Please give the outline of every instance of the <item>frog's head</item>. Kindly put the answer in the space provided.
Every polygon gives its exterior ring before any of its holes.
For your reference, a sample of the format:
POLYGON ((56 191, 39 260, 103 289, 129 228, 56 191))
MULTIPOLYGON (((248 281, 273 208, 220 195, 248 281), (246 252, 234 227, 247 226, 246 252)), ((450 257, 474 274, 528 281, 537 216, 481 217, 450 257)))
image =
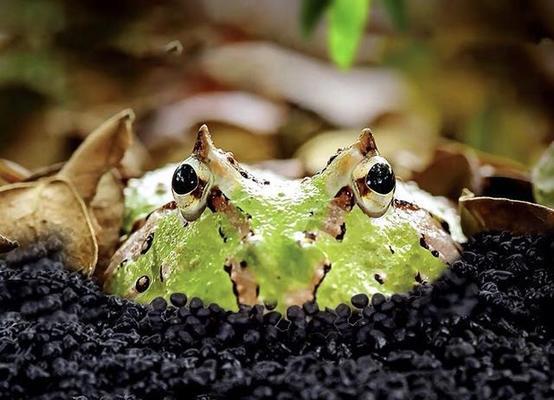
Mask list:
POLYGON ((369 217, 380 217, 387 211, 393 198, 396 182, 392 168, 386 159, 380 156, 373 137, 369 129, 363 130, 357 142, 345 149, 341 150, 330 159, 325 169, 315 176, 301 181, 293 181, 278 179, 274 181, 256 177, 236 161, 232 153, 227 153, 214 146, 207 128, 204 124, 200 129, 192 155, 179 164, 173 174, 171 186, 173 196, 180 213, 186 221, 191 222, 199 218, 208 207, 211 212, 220 212, 243 222, 235 227, 241 231, 245 225, 275 224, 274 218, 278 216, 286 220, 286 225, 293 225, 294 221, 302 221, 308 225, 320 214, 326 214, 339 203, 344 210, 349 211, 356 205, 369 217), (297 209, 309 208, 310 213, 299 215, 282 214, 286 210, 293 211, 297 209))
MULTIPOLYGON (((337 263, 348 269, 352 258, 360 265, 365 265, 373 248, 378 249, 374 261, 383 256, 381 250, 389 254, 390 242, 395 240, 392 227, 371 223, 387 212, 393 200, 396 182, 391 166, 379 153, 371 132, 366 128, 354 144, 338 152, 320 173, 302 180, 266 179, 257 178, 248 170, 240 166, 231 153, 226 153, 214 147, 207 126, 202 126, 199 132, 192 155, 179 164, 172 175, 171 186, 174 201, 151 215, 141 229, 133 234, 114 257, 108 271, 108 290, 146 302, 159 295, 167 297, 173 292, 182 292, 230 307, 237 303, 248 304, 278 304, 280 308, 313 300, 328 271, 334 271, 337 263)), ((414 234, 414 243, 419 244, 419 237, 414 234)), ((400 223, 390 220, 390 226, 400 223)))

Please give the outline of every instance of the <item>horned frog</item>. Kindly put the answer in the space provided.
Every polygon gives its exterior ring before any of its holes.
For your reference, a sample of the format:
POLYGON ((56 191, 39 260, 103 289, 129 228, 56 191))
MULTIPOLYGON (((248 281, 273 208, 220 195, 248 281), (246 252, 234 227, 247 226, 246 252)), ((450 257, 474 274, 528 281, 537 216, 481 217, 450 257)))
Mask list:
POLYGON ((145 178, 133 182, 127 192, 129 213, 139 210, 150 213, 116 253, 105 273, 106 291, 144 303, 160 296, 168 299, 172 293, 179 292, 234 310, 240 304, 261 304, 281 310, 317 299, 318 305, 334 307, 357 293, 404 293, 423 280, 434 280, 458 254, 458 246, 449 233, 445 221, 408 198, 433 198, 418 188, 397 180, 389 163, 379 153, 370 129, 365 129, 354 144, 337 152, 322 171, 311 177, 296 180, 274 177, 267 179, 256 176, 236 161, 232 155, 214 147, 207 126, 201 126, 192 155, 179 164, 153 173, 157 182, 156 194, 163 193, 164 184, 174 199, 162 205, 163 196, 154 200, 148 190, 153 184, 145 178))

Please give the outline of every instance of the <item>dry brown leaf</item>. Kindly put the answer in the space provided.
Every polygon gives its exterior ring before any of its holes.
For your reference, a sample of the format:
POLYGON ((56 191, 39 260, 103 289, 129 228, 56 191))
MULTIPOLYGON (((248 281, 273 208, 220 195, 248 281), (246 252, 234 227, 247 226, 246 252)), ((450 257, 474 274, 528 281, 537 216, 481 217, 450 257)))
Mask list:
POLYGON ((516 234, 541 234, 554 232, 554 210, 544 206, 523 201, 503 198, 481 197, 475 197, 470 191, 464 191, 459 201, 462 228, 465 234, 469 236, 484 231, 506 231, 516 234))
POLYGON ((14 162, 4 159, 0 159, 0 185, 2 182, 7 183, 13 183, 21 181, 27 178, 31 173, 31 172, 22 166, 14 162))
POLYGON ((123 184, 117 170, 113 170, 103 175, 99 182, 95 196, 90 204, 90 210, 96 221, 95 232, 98 245, 98 259, 96 269, 96 273, 100 275, 108 264, 111 257, 114 253, 119 242, 119 235, 120 229, 123 223, 124 209, 124 205, 123 184))
POLYGON ((0 235, 0 254, 8 252, 18 247, 19 247, 19 243, 8 238, 1 234, 0 235))
POLYGON ((471 152, 463 152, 456 148, 445 146, 436 148, 432 162, 423 170, 418 172, 414 172, 411 178, 423 189, 437 196, 443 196, 453 199, 457 199, 464 188, 469 188, 475 192, 481 191, 482 179, 478 172, 479 168, 479 163, 475 155, 471 152))
POLYGON ((57 175, 70 181, 75 187, 85 203, 89 204, 95 195, 98 184, 102 176, 112 168, 117 167, 120 163, 126 150, 130 146, 132 139, 131 125, 134 118, 132 110, 124 110, 104 123, 87 137, 57 175))
POLYGON ((64 244, 65 261, 68 266, 76 270, 82 271, 88 275, 92 274, 96 265, 98 248, 89 216, 85 205, 77 192, 68 181, 58 178, 50 178, 38 182, 20 183, 5 186, 0 188, 0 217, 3 233, 23 246, 56 235, 60 236, 64 244))
POLYGON ((532 200, 531 183, 525 167, 513 161, 500 157, 477 151, 468 146, 458 143, 446 142, 435 149, 433 159, 423 170, 412 173, 411 179, 418 183, 421 188, 435 195, 448 197, 453 200, 457 200, 465 187, 480 196, 495 197, 503 197, 526 201, 532 200))

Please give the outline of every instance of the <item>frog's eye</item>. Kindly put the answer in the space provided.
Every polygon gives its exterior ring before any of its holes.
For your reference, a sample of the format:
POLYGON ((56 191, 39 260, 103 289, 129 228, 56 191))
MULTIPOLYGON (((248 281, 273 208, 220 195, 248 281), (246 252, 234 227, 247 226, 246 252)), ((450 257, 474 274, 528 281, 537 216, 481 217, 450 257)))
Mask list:
POLYGON ((174 173, 172 180, 172 188, 174 192, 178 195, 185 195, 192 192, 193 190, 197 188, 199 181, 196 172, 193 167, 189 164, 182 164, 177 167, 174 173))
POLYGON ((358 205, 368 216, 375 217, 379 217, 386 212, 392 201, 394 194, 396 183, 394 172, 387 160, 380 156, 376 155, 363 160, 353 171, 353 185, 358 205))
POLYGON ((206 200, 210 187, 212 179, 211 173, 205 164, 194 157, 190 157, 178 166, 173 174, 172 183, 172 188, 173 196, 181 213, 186 220, 191 221, 199 217, 206 207, 206 200))

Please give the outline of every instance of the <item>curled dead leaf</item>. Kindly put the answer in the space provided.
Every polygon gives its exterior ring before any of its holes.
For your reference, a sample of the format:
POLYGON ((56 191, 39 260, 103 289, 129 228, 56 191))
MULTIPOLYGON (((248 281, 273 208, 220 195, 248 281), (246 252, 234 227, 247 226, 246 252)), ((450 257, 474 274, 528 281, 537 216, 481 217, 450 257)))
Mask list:
POLYGON ((123 223, 124 205, 123 184, 119 175, 118 171, 115 169, 103 175, 98 184, 95 196, 90 204, 90 210, 95 219, 95 232, 98 245, 98 259, 96 269, 96 274, 101 274, 109 262, 119 243, 119 235, 120 229, 123 223))
POLYGON ((10 239, 1 234, 0 235, 0 254, 8 252, 18 247, 19 247, 19 243, 16 241, 10 239))
POLYGON ((534 197, 538 203, 542 204, 549 207, 554 207, 554 141, 547 149, 534 167, 532 172, 534 197))
POLYGON ((29 170, 18 164, 14 162, 4 159, 0 159, 0 184, 5 183, 13 183, 21 181, 27 178, 31 174, 29 170))
POLYGON ((93 132, 76 151, 66 164, 52 166, 32 174, 24 175, 25 182, 15 183, 0 187, 0 217, 3 232, 10 238, 25 246, 34 242, 56 236, 62 240, 66 266, 81 271, 88 275, 94 273, 98 261, 100 268, 105 267, 119 240, 119 230, 123 219, 124 205, 122 182, 117 169, 132 139, 131 122, 134 117, 132 111, 125 110, 110 119, 93 132))
POLYGON ((506 231, 516 234, 541 234, 554 232, 554 210, 544 206, 528 202, 503 198, 483 197, 476 197, 470 192, 466 190, 459 199, 459 203, 462 228, 465 234, 469 236, 484 231, 506 231))
POLYGON ((38 182, 18 183, 0 187, 0 218, 3 232, 10 238, 17 241, 22 247, 42 239, 47 239, 52 236, 59 236, 64 244, 65 262, 69 267, 83 272, 88 275, 92 274, 96 265, 98 249, 91 222, 85 205, 77 192, 68 181, 58 178, 49 178, 38 182))
POLYGON ((446 142, 436 148, 432 160, 423 170, 413 172, 411 178, 423 189, 436 196, 444 196, 454 200, 458 199, 465 187, 472 192, 480 196, 497 197, 502 197, 526 201, 532 200, 530 179, 524 166, 504 158, 477 151, 460 143, 446 142))
POLYGON ((111 118, 104 123, 87 137, 60 171, 57 176, 68 180, 73 184, 85 203, 89 204, 94 197, 101 177, 112 168, 117 167, 120 163, 126 150, 130 146, 132 139, 132 131, 131 126, 134 116, 132 110, 124 110, 111 118))
POLYGON ((469 188, 475 192, 479 192, 482 185, 482 180, 479 174, 479 163, 474 153, 467 151, 460 151, 460 147, 445 146, 436 148, 433 159, 429 165, 422 171, 414 172, 411 178, 423 189, 430 193, 454 199, 458 198, 464 188, 469 188))

